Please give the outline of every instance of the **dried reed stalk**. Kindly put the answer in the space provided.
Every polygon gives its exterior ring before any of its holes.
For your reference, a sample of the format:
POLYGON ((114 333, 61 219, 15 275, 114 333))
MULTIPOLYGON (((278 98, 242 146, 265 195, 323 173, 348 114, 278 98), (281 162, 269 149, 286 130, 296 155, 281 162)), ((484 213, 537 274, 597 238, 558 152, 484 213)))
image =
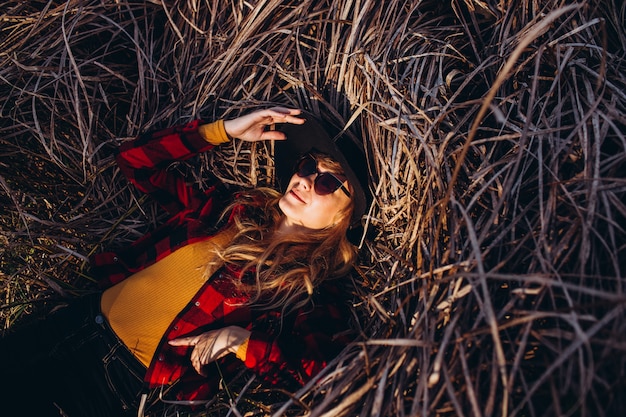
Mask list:
MULTIPOLYGON (((111 161, 111 151, 119 141, 147 129, 197 118, 231 117, 253 106, 275 103, 305 108, 332 121, 367 150, 375 199, 366 218, 368 227, 354 293, 355 321, 363 336, 302 390, 287 396, 262 390, 254 382, 243 387, 238 398, 221 398, 207 411, 210 415, 423 416, 611 416, 626 413, 626 335, 625 304, 626 145, 625 6, 617 0, 589 0, 570 5, 557 1, 344 1, 138 1, 5 1, 0 8, 0 278, 5 328, 33 306, 51 306, 63 295, 71 295, 92 287, 84 260, 92 252, 128 243, 161 220, 162 213, 128 188, 111 161)), ((234 144, 185 168, 200 182, 209 169, 232 185, 251 186, 272 183, 271 146, 234 144)))

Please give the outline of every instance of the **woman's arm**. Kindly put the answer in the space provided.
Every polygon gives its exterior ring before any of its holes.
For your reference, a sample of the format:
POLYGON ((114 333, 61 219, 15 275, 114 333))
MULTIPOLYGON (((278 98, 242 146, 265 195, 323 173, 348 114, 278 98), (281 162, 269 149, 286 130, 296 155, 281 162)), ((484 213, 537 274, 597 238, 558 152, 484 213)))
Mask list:
POLYGON ((265 381, 274 385, 278 384, 286 386, 302 385, 322 370, 351 340, 348 324, 349 308, 332 302, 327 303, 319 302, 313 307, 309 306, 299 310, 273 330, 268 330, 281 320, 280 313, 269 311, 254 319, 250 329, 234 326, 229 326, 197 335, 170 340, 169 344, 173 346, 193 346, 190 360, 197 372, 202 374, 204 366, 233 352, 245 365, 265 381))
POLYGON ((305 120, 294 117, 301 112, 295 109, 277 108, 256 111, 229 121, 220 120, 207 125, 198 120, 182 125, 142 135, 132 141, 123 143, 120 147, 116 159, 121 171, 141 191, 151 195, 172 215, 184 209, 192 209, 206 201, 207 196, 196 187, 189 185, 185 178, 168 169, 171 163, 188 159, 199 153, 208 151, 216 145, 230 141, 228 137, 235 137, 247 141, 280 140, 285 138, 283 133, 276 131, 267 131, 266 126, 275 123, 292 123, 301 124, 305 120))

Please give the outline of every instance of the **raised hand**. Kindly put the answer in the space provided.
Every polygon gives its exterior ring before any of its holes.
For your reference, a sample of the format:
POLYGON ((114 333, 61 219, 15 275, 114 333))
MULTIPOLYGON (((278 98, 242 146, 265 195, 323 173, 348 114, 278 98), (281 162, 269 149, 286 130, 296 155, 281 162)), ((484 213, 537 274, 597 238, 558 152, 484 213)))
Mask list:
POLYGON ((269 109, 259 110, 249 114, 230 120, 226 120, 224 123, 225 130, 230 137, 252 142, 266 140, 285 140, 285 134, 278 131, 266 130, 267 126, 277 123, 284 123, 303 124, 305 120, 296 116, 300 114, 300 110, 281 107, 274 107, 269 109))
POLYGON ((241 344, 245 342, 250 336, 250 331, 237 326, 229 326, 224 328, 207 332, 194 336, 180 338, 169 341, 169 344, 173 346, 194 346, 190 359, 193 366, 199 374, 206 376, 203 370, 203 366, 220 358, 230 353, 236 353, 241 344))

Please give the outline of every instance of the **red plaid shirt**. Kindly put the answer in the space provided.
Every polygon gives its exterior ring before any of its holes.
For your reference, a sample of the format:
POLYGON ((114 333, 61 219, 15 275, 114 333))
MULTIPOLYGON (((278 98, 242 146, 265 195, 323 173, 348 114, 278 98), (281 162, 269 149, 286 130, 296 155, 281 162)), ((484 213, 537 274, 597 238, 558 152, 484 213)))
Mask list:
MULTIPOLYGON (((145 380, 150 388, 176 382, 177 399, 206 399, 217 389, 218 373, 207 379, 199 376, 191 366, 189 359, 190 348, 169 346, 166 341, 231 325, 238 325, 252 331, 244 364, 268 383, 284 385, 302 384, 322 369, 346 343, 347 339, 332 337, 346 328, 347 317, 337 289, 329 285, 317 292, 314 304, 283 317, 276 311, 259 311, 240 305, 248 297, 236 291, 232 280, 241 278, 238 271, 222 268, 211 277, 173 321, 164 335, 146 373, 145 380)), ((169 221, 137 241, 124 251, 97 254, 91 259, 92 271, 106 289, 187 244, 209 238, 219 231, 215 224, 224 204, 229 198, 220 184, 216 183, 204 191, 189 183, 175 170, 167 170, 172 162, 186 159, 213 148, 198 132, 199 121, 141 136, 120 146, 117 161, 120 169, 138 189, 153 196, 171 215, 169 221)), ((233 372, 242 364, 230 355, 218 361, 222 371, 233 372)))

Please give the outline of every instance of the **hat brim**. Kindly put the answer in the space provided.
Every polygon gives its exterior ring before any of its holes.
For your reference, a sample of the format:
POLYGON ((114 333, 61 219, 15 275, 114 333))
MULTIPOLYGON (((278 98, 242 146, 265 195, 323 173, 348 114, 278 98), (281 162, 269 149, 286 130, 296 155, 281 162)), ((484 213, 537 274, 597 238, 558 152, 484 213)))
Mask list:
POLYGON ((300 125, 287 123, 275 125, 275 129, 285 133, 287 140, 277 141, 275 145, 275 156, 276 176, 280 190, 285 192, 293 173, 294 165, 302 155, 314 150, 328 155, 340 164, 353 191, 354 209, 351 221, 352 224, 358 223, 365 212, 366 206, 367 173, 364 154, 353 141, 345 137, 340 137, 333 140, 326 129, 318 121, 314 116, 308 113, 302 113, 301 117, 305 119, 305 123, 300 125))

